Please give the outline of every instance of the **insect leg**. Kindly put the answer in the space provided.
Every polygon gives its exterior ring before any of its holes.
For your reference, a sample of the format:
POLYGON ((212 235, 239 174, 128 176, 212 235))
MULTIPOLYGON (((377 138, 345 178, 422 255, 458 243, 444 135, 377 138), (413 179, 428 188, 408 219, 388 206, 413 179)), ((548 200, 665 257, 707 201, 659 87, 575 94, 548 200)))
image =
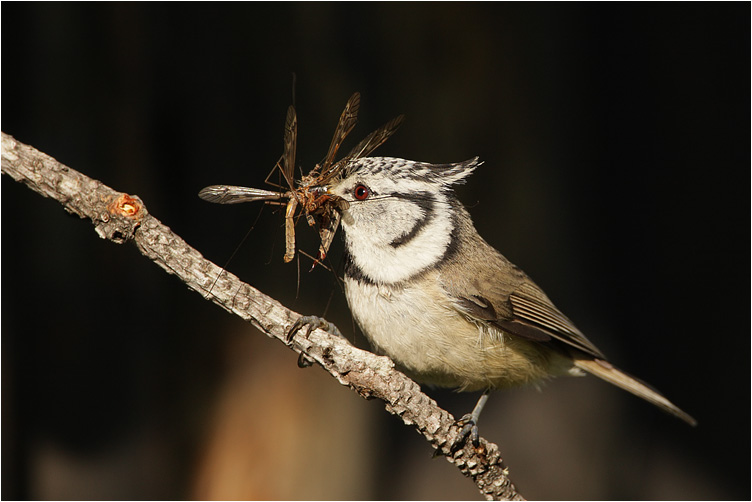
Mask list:
POLYGON ((294 217, 298 203, 297 197, 292 196, 288 202, 285 217, 285 226, 286 234, 285 238, 286 244, 286 251, 283 259, 285 263, 289 263, 293 259, 295 252, 295 240, 294 217))

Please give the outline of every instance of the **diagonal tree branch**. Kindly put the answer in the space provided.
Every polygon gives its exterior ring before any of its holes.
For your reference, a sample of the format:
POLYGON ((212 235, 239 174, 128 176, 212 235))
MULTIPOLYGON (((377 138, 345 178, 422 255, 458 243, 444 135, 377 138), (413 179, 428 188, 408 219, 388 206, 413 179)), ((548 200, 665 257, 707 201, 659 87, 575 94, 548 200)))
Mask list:
MULTIPOLYGON (((141 252, 169 273, 175 275, 189 287, 217 305, 247 321, 270 337, 284 342, 286 333, 300 316, 206 259, 202 255, 150 214, 139 197, 118 192, 58 162, 51 157, 2 133, 2 172, 46 197, 59 201, 67 211, 91 220, 99 237, 118 243, 133 241, 141 252), (214 280, 221 273, 221 277, 214 285, 214 280)), ((463 474, 473 480, 481 493, 489 500, 523 500, 508 477, 497 446, 481 438, 478 449, 469 444, 453 453, 450 449, 459 433, 454 417, 421 391, 419 385, 397 370, 390 359, 355 347, 345 340, 317 328, 306 337, 298 333, 289 345, 294 351, 306 353, 342 384, 351 388, 366 399, 377 398, 383 400, 387 410, 418 430, 439 454, 458 467, 463 474)))

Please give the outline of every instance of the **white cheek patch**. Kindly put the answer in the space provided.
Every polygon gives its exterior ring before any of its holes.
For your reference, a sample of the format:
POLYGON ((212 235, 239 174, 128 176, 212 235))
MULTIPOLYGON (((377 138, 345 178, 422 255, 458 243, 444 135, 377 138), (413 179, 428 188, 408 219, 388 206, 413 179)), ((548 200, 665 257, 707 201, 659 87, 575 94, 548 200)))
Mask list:
POLYGON ((378 204, 376 200, 371 204, 365 203, 353 204, 349 211, 352 221, 348 223, 343 219, 347 245, 354 264, 367 276, 375 282, 392 283, 405 280, 438 262, 444 254, 450 242, 452 229, 451 209, 442 195, 434 195, 432 202, 419 204, 412 201, 391 197, 378 204))

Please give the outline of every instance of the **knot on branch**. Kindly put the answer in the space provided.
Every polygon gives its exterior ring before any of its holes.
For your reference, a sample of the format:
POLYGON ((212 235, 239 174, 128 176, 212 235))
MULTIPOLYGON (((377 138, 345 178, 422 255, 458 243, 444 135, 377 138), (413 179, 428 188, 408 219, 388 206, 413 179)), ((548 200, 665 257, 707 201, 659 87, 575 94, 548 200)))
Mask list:
POLYGON ((122 193, 106 206, 106 210, 100 216, 99 220, 94 229, 101 238, 110 240, 116 243, 123 243, 133 238, 136 230, 140 225, 142 219, 147 213, 142 201, 138 197, 134 197, 127 194, 122 193))

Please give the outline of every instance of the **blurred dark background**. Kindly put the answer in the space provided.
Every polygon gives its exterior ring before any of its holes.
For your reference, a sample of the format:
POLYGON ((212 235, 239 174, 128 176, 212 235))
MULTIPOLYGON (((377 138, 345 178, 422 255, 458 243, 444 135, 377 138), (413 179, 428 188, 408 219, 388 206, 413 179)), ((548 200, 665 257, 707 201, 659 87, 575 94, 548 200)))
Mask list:
MULTIPOLYGON (((2 130, 117 190, 141 196, 149 211, 220 266, 254 226, 227 269, 301 313, 324 314, 350 335, 354 332, 344 298, 331 274, 305 260, 285 265, 282 214, 258 205, 216 206, 196 198, 201 187, 221 183, 259 187, 281 153, 284 118, 294 90, 299 122, 298 163, 307 170, 323 157, 342 108, 352 91, 362 92, 360 122, 345 148, 402 112, 408 121, 377 153, 442 164, 479 156, 486 162, 459 191, 483 236, 536 280, 556 303, 619 366, 653 384, 700 421, 696 430, 615 388, 591 378, 553 380, 542 392, 526 389, 494 394, 480 422, 481 435, 499 444, 512 478, 526 497, 541 499, 750 499, 750 3, 509 4, 131 3, 2 3, 2 130)), ((478 499, 478 491, 413 431, 385 412, 381 403, 364 401, 316 368, 298 370, 295 354, 209 303, 141 256, 133 245, 118 246, 98 239, 92 226, 6 177, 2 177, 2 499, 478 499)), ((427 389, 440 403, 458 417, 471 409, 477 396, 427 389)), ((302 249, 315 253, 317 235, 302 222, 297 230, 302 249)), ((342 246, 337 238, 332 263, 337 268, 342 246)))

